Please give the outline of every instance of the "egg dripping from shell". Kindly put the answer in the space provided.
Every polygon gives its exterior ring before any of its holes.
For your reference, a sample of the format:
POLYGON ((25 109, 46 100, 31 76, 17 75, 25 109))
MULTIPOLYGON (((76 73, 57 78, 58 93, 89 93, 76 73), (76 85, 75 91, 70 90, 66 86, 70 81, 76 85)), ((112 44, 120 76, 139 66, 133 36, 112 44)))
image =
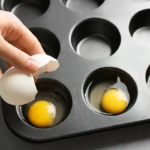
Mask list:
POLYGON ((128 105, 130 100, 130 96, 128 90, 126 86, 123 82, 122 83, 119 77, 118 78, 116 83, 109 87, 103 95, 101 100, 101 104, 104 110, 109 113, 112 114, 117 114, 122 113, 126 109, 128 105))
POLYGON ((1 79, 0 82, 0 94, 3 100, 7 103, 11 105, 23 105, 32 102, 35 98, 36 94, 38 93, 37 89, 35 85, 34 79, 37 79, 39 76, 40 75, 46 72, 51 72, 57 70, 57 69, 59 66, 59 64, 57 60, 50 56, 43 54, 38 54, 31 56, 38 62, 39 66, 38 71, 32 74, 27 74, 21 71, 14 67, 9 68, 4 74, 1 79))

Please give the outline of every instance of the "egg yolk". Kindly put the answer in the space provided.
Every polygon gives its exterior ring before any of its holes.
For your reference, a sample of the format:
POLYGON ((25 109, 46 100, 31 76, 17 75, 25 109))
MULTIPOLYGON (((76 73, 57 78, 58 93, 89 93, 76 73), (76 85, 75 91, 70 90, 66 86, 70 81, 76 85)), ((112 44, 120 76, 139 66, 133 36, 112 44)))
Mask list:
POLYGON ((120 91, 116 89, 111 89, 106 92, 104 94, 102 98, 102 102, 101 100, 102 106, 106 112, 113 114, 118 114, 122 112, 126 109, 127 105, 127 100, 124 94, 120 91))
POLYGON ((38 101, 36 102, 30 106, 28 113, 28 118, 30 122, 34 125, 38 127, 47 127, 52 125, 54 121, 55 113, 55 107, 52 103, 45 101, 38 101))

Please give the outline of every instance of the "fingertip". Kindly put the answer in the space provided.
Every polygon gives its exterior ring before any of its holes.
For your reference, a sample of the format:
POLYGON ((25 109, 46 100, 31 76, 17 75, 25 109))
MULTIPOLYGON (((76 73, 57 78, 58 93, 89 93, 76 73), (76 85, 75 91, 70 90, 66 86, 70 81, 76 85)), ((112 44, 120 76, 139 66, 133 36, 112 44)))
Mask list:
POLYGON ((33 73, 37 71, 39 67, 39 64, 37 63, 38 62, 33 59, 34 58, 29 58, 26 63, 25 67, 27 70, 28 71, 31 73, 33 73))

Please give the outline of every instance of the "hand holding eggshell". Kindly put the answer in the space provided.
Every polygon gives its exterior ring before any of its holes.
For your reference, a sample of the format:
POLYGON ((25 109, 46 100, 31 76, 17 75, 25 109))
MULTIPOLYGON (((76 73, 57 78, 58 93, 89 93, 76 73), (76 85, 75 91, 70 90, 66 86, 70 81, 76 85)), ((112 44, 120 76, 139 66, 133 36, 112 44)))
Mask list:
POLYGON ((58 64, 57 60, 56 60, 50 56, 47 56, 38 40, 26 26, 13 14, 9 12, 4 11, 0 11, 0 18, 4 18, 0 24, 0 57, 5 61, 8 68, 11 68, 7 70, 3 76, 0 68, 0 94, 3 99, 3 100, 12 105, 22 105, 30 102, 34 100, 36 93, 37 95, 37 90, 35 85, 34 80, 37 80, 38 76, 43 73, 45 72, 49 72, 54 71, 58 68, 59 64, 58 64))
POLYGON ((39 66, 38 71, 33 74, 28 74, 21 71, 14 67, 11 68, 6 71, 2 77, 0 81, 0 94, 3 100, 9 104, 14 105, 23 105, 28 103, 34 100, 37 93, 37 90, 35 85, 34 78, 35 77, 37 78, 39 75, 44 73, 45 72, 51 72, 56 70, 59 66, 59 64, 57 60, 50 56, 43 54, 39 54, 31 56, 38 62, 39 66))
MULTIPOLYGON (((28 73, 33 73, 37 71, 38 67, 38 63, 30 56, 37 54, 45 54, 45 53, 41 45, 38 40, 26 26, 12 13, 4 11, 0 11, 0 18, 2 18, 0 25, 0 58, 2 58, 6 63, 8 68, 9 68, 13 66, 22 71, 28 73)), ((1 69, 0 70, 0 79, 2 75, 1 69)))

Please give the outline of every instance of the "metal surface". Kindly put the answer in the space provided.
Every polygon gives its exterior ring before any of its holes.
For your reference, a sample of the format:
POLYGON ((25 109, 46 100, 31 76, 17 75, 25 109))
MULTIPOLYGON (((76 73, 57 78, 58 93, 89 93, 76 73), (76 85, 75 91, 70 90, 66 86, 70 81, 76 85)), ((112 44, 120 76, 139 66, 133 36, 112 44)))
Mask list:
MULTIPOLYGON (((43 75, 39 78, 49 78, 57 80, 65 85, 70 91, 72 98, 72 108, 68 117, 61 123, 53 128, 45 129, 38 129, 28 126, 19 119, 15 107, 8 105, 3 102, 3 109, 5 118, 8 125, 16 134, 26 139, 34 141, 47 141, 69 136, 92 132, 100 130, 105 130, 117 127, 136 124, 136 123, 148 121, 150 117, 149 109, 150 105, 150 91, 147 86, 146 81, 146 74, 150 61, 150 52, 149 48, 142 46, 131 37, 135 29, 143 26, 150 25, 147 17, 145 23, 138 26, 133 25, 138 23, 142 17, 138 17, 137 21, 132 21, 130 27, 129 27, 131 19, 135 14, 141 10, 149 8, 150 2, 146 1, 122 0, 105 0, 103 4, 96 9, 81 13, 73 11, 67 8, 58 0, 51 0, 50 6, 43 15, 34 19, 26 18, 20 18, 25 25, 29 28, 34 28, 38 31, 39 28, 45 29, 50 31, 58 38, 60 45, 60 52, 57 60, 60 62, 60 68, 55 72, 43 75), (111 67, 121 69, 130 75, 136 83, 138 92, 136 101, 130 109, 121 115, 113 116, 107 116, 95 113, 85 104, 83 94, 83 86, 88 76, 94 71, 101 68, 105 68, 106 67, 111 67), (92 35, 98 29, 99 33, 106 36, 107 39, 111 42, 110 45, 114 52, 111 56, 104 59, 92 60, 85 59, 77 54, 75 47, 72 42, 72 33, 76 27, 76 26, 89 18, 99 18, 107 21, 111 23, 111 26, 101 26, 101 28, 90 29, 92 35), (117 35, 112 25, 116 27, 120 34, 121 38, 117 35), (118 42, 120 38, 121 42, 118 42)), ((75 42, 79 42, 75 35, 74 39, 76 38, 75 42)), ((147 16, 150 14, 149 11, 145 11, 148 13, 147 16)))

